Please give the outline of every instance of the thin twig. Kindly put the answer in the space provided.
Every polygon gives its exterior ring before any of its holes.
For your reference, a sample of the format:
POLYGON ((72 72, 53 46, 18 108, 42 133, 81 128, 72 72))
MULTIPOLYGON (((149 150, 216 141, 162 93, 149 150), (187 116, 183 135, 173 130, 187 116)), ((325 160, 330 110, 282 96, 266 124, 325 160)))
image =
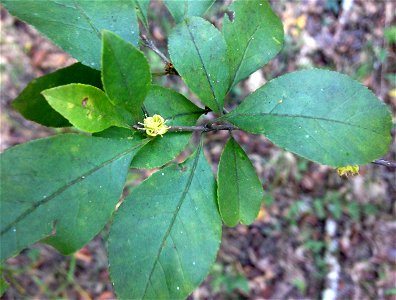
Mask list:
MULTIPOLYGON (((207 132, 214 131, 227 130, 231 131, 234 130, 238 130, 238 128, 231 125, 211 125, 209 126, 170 126, 168 131, 171 132, 191 132, 195 131, 202 132, 207 132)), ((140 130, 144 128, 138 125, 132 125, 133 129, 140 130)))
MULTIPOLYGON (((192 132, 196 131, 201 132, 208 132, 215 131, 226 130, 230 131, 230 133, 234 130, 238 130, 240 129, 232 125, 219 125, 205 124, 207 125, 199 126, 170 126, 168 130, 170 132, 192 132)), ((385 166, 391 168, 396 169, 396 162, 392 162, 381 159, 372 162, 373 164, 385 166)), ((143 128, 142 126, 138 125, 133 125, 132 128, 136 130, 142 130, 143 128)))
POLYGON ((380 159, 378 160, 376 160, 372 162, 373 164, 385 166, 391 168, 396 169, 396 162, 391 162, 386 160, 380 159))
POLYGON ((165 63, 169 64, 170 62, 170 61, 156 46, 153 41, 149 40, 145 35, 141 34, 140 33, 140 37, 143 42, 143 44, 146 48, 147 47, 156 53, 165 63))

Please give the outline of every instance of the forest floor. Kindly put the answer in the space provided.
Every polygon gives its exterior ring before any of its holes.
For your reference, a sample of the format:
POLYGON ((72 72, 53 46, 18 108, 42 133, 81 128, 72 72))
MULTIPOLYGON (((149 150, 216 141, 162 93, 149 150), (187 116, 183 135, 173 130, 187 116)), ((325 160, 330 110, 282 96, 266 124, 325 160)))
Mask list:
MULTIPOLYGON (((237 132, 236 137, 249 155, 263 184, 266 194, 262 208, 256 221, 251 226, 224 227, 222 245, 215 265, 209 276, 188 299, 359 299, 396 299, 396 175, 394 170, 375 165, 362 166, 359 176, 340 178, 333 169, 310 162, 278 148, 262 136, 237 132)), ((395 124, 396 102, 395 72, 396 68, 395 0, 389 0, 343 0, 271 0, 272 6, 283 22, 285 31, 285 47, 273 61, 233 89, 226 102, 231 109, 246 96, 272 78, 298 69, 316 67, 333 69, 351 76, 367 86, 391 108, 395 124), (341 7, 349 3, 351 7, 341 7)), ((5 266, 5 275, 11 284, 3 299, 111 299, 115 298, 109 278, 105 242, 108 232, 107 228, 91 242, 72 256, 64 257, 49 246, 38 244, 26 249, 19 255, 8 260, 5 266)), ((75 61, 37 33, 34 29, 15 19, 1 7, 0 66, 1 106, 0 151, 27 141, 69 130, 52 130, 26 120, 11 108, 11 102, 30 80, 71 64, 75 61)), ((150 12, 152 19, 150 31, 154 41, 162 49, 166 47, 166 38, 174 23, 161 2, 152 1, 150 12)), ((208 133, 205 152, 215 171, 227 136, 225 132, 208 133)), ((217 1, 209 13, 210 20, 220 27, 226 6, 230 1, 217 1)), ((178 77, 155 77, 158 83, 176 88, 185 93, 187 89, 178 77)), ((128 179, 129 185, 135 185, 150 173, 132 171, 128 179)), ((384 159, 396 160, 395 128, 393 131, 393 144, 384 159)), ((153 53, 147 52, 149 59, 160 68, 159 62, 153 53)))

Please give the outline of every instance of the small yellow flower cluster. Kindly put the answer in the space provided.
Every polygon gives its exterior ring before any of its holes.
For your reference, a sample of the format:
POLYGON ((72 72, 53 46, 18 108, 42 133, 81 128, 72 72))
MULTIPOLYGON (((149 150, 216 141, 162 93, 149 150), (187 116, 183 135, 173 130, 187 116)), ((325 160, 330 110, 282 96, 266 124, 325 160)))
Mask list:
POLYGON ((357 165, 353 165, 355 166, 350 166, 340 167, 336 169, 339 176, 340 174, 340 176, 347 175, 345 176, 351 175, 355 175, 359 174, 359 166, 357 165))
POLYGON ((162 116, 156 114, 151 117, 147 117, 144 119, 144 123, 138 123, 144 127, 140 130, 145 130, 147 135, 152 136, 162 135, 166 133, 170 127, 169 127, 165 125, 166 122, 162 116))

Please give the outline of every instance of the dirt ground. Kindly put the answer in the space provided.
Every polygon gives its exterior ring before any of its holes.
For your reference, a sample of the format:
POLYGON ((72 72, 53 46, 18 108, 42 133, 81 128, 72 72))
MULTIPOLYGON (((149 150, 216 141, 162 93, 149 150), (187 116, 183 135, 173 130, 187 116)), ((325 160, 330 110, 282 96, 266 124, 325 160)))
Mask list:
MULTIPOLYGON (((371 164, 362 167, 359 176, 340 178, 333 169, 313 163, 279 149, 262 136, 237 132, 235 136, 249 154, 266 191, 265 200, 257 220, 251 226, 224 227, 222 245, 215 265, 209 276, 188 299, 358 299, 396 299, 396 170, 371 164)), ((272 6, 283 21, 286 36, 284 49, 276 58, 234 89, 227 100, 227 107, 231 109, 247 95, 274 77, 302 68, 325 67, 347 74, 367 85, 392 111, 395 124, 396 102, 396 53, 395 14, 396 4, 395 0, 271 0, 272 6)), ((111 299, 115 297, 109 280, 105 243, 109 232, 106 227, 93 241, 72 256, 64 257, 49 246, 37 244, 8 260, 4 268, 4 273, 11 286, 1 299, 111 299)), ((38 34, 34 29, 15 19, 1 7, 0 65, 1 107, 0 150, 34 139, 69 130, 49 129, 26 120, 11 108, 11 102, 25 86, 32 79, 73 63, 73 59, 38 34)), ((166 51, 166 38, 174 23, 160 1, 152 1, 150 12, 151 19, 150 32, 157 45, 166 51)), ((206 155, 216 169, 227 134, 223 132, 207 134, 206 155)), ((210 20, 220 27, 226 5, 231 0, 217 1, 209 14, 210 20)), ((157 82, 187 92, 179 78, 172 76, 156 78, 157 82)), ((136 184, 149 173, 131 171, 128 181, 129 186, 136 184)), ((396 161, 396 143, 394 137, 390 150, 384 159, 396 161)), ((148 58, 158 65, 158 60, 153 53, 147 52, 148 58)))

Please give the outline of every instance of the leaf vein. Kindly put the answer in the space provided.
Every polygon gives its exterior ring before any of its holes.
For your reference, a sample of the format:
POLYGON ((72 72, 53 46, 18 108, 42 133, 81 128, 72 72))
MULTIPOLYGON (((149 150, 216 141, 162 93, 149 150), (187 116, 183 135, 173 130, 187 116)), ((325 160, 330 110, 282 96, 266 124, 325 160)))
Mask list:
POLYGON ((336 123, 358 128, 372 132, 372 133, 381 134, 381 133, 376 131, 371 128, 369 128, 356 124, 354 124, 347 122, 339 120, 331 119, 323 117, 310 116, 304 115, 281 114, 277 113, 268 113, 263 112, 259 113, 240 113, 230 114, 229 118, 240 116, 249 116, 253 117, 258 116, 270 116, 279 117, 296 118, 309 119, 318 121, 323 121, 336 123))
POLYGON ((245 48, 242 56, 238 65, 230 87, 230 90, 234 85, 235 81, 240 72, 242 64, 246 56, 254 35, 260 27, 260 25, 257 25, 255 29, 251 35, 247 44, 245 48))
POLYGON ((101 35, 100 32, 93 23, 91 19, 86 13, 79 5, 76 1, 76 0, 73 1, 73 2, 76 8, 86 20, 91 27, 95 32, 99 39, 101 39, 101 35))
POLYGON ((4 235, 8 231, 26 217, 33 212, 39 207, 49 202, 64 192, 68 189, 76 184, 80 183, 82 181, 87 177, 91 175, 102 168, 123 157, 142 145, 148 141, 144 141, 129 149, 106 161, 92 169, 83 174, 77 178, 71 181, 57 190, 47 197, 40 200, 34 203, 31 207, 27 209, 18 216, 14 221, 9 224, 0 232, 0 236, 4 235))
POLYGON ((209 77, 208 72, 205 65, 201 54, 195 40, 193 35, 187 22, 185 20, 185 23, 192 41, 194 46, 196 50, 201 63, 208 83, 216 105, 219 113, 221 114, 222 112, 217 97, 215 93, 214 88, 211 82, 209 77))
POLYGON ((156 266, 166 242, 167 239, 170 234, 173 227, 178 214, 185 199, 192 183, 193 177, 194 179, 195 170, 197 166, 201 150, 202 150, 202 141, 196 151, 196 154, 185 188, 182 193, 181 197, 177 204, 176 208, 166 232, 165 233, 157 253, 150 271, 148 279, 146 283, 144 291, 142 297, 143 298, 145 297, 148 289, 149 283, 154 272, 156 266))

